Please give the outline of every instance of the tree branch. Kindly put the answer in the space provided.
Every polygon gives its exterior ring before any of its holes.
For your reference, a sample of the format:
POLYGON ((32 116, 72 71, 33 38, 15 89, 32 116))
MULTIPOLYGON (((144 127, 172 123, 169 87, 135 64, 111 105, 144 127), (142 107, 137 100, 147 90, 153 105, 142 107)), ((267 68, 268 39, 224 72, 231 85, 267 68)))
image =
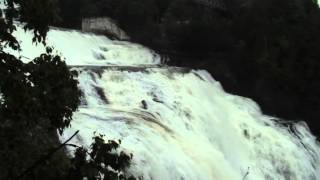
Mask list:
POLYGON ((248 169, 242 180, 245 180, 246 178, 249 174, 250 167, 248 167, 248 169))
POLYGON ((17 177, 17 180, 21 179, 22 178, 30 172, 37 168, 37 167, 45 162, 49 159, 59 150, 65 146, 66 146, 68 142, 76 136, 79 132, 79 130, 75 132, 70 138, 60 145, 54 149, 45 156, 40 159, 33 164, 33 165, 28 168, 22 173, 17 177))

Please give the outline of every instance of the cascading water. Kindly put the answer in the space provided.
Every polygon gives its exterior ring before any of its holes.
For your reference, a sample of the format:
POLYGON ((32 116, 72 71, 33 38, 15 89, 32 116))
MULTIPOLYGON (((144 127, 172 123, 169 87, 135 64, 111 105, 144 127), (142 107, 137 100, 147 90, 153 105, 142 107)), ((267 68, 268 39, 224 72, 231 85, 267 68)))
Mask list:
MULTIPOLYGON (((61 137, 62 141, 69 137, 75 130, 80 130, 79 135, 71 143, 87 146, 92 142, 92 137, 94 132, 105 134, 107 139, 121 139, 123 150, 133 154, 133 162, 129 172, 137 177, 162 180, 171 179, 187 180, 191 179, 233 180, 315 180, 320 179, 320 146, 303 122, 293 124, 262 114, 257 104, 249 99, 226 93, 218 82, 213 79, 206 71, 198 71, 181 68, 160 66, 160 57, 142 46, 126 42, 112 41, 104 37, 72 31, 51 30, 48 35, 47 44, 51 45, 65 57, 67 64, 79 72, 79 88, 83 91, 82 103, 79 109, 74 115, 71 128, 66 130, 61 137)), ((21 42, 23 51, 15 54, 20 56, 27 61, 44 51, 44 47, 31 45, 31 34, 19 28, 15 34, 21 42)))

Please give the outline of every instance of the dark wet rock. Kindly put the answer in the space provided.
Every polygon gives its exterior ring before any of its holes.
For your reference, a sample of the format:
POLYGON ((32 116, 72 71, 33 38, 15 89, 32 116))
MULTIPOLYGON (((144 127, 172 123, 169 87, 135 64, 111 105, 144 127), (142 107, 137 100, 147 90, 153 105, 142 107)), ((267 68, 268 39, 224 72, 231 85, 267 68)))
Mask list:
POLYGON ((148 108, 148 106, 145 100, 143 100, 141 101, 142 107, 143 109, 147 110, 148 108))
POLYGON ((85 95, 83 91, 81 91, 80 100, 80 106, 87 106, 88 105, 85 95))
POLYGON ((250 139, 250 137, 249 133, 247 129, 246 128, 243 132, 244 136, 248 139, 250 139))
POLYGON ((152 100, 159 103, 164 103, 164 102, 156 97, 155 96, 152 100))
POLYGON ((89 73, 93 81, 96 82, 96 77, 94 72, 91 72, 89 73))
POLYGON ((106 60, 106 57, 101 53, 93 51, 93 56, 98 60, 106 60))
POLYGON ((109 104, 109 102, 103 90, 103 88, 95 86, 96 93, 98 94, 100 99, 107 104, 109 104))
POLYGON ((109 51, 107 47, 103 46, 100 46, 99 48, 100 50, 105 52, 109 51))

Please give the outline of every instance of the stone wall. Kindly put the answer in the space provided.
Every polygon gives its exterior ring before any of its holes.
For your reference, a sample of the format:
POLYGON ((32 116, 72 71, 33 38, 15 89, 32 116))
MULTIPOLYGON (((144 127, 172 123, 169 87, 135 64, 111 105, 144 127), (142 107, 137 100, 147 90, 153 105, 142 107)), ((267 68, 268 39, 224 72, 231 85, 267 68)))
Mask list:
POLYGON ((86 18, 82 20, 82 30, 86 32, 89 32, 102 33, 110 35, 116 38, 117 39, 124 40, 128 40, 130 39, 126 33, 120 28, 116 25, 116 23, 110 18, 104 17, 100 17, 102 18, 86 18))

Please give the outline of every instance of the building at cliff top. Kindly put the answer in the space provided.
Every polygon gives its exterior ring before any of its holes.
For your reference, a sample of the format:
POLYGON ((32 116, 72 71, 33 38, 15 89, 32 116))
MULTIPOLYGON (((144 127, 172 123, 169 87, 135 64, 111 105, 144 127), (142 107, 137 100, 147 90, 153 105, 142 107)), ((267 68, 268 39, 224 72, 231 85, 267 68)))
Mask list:
POLYGON ((97 18, 84 18, 82 21, 82 31, 86 32, 90 32, 108 35, 109 37, 121 40, 128 40, 130 39, 128 35, 110 18, 106 17, 101 17, 97 18))

